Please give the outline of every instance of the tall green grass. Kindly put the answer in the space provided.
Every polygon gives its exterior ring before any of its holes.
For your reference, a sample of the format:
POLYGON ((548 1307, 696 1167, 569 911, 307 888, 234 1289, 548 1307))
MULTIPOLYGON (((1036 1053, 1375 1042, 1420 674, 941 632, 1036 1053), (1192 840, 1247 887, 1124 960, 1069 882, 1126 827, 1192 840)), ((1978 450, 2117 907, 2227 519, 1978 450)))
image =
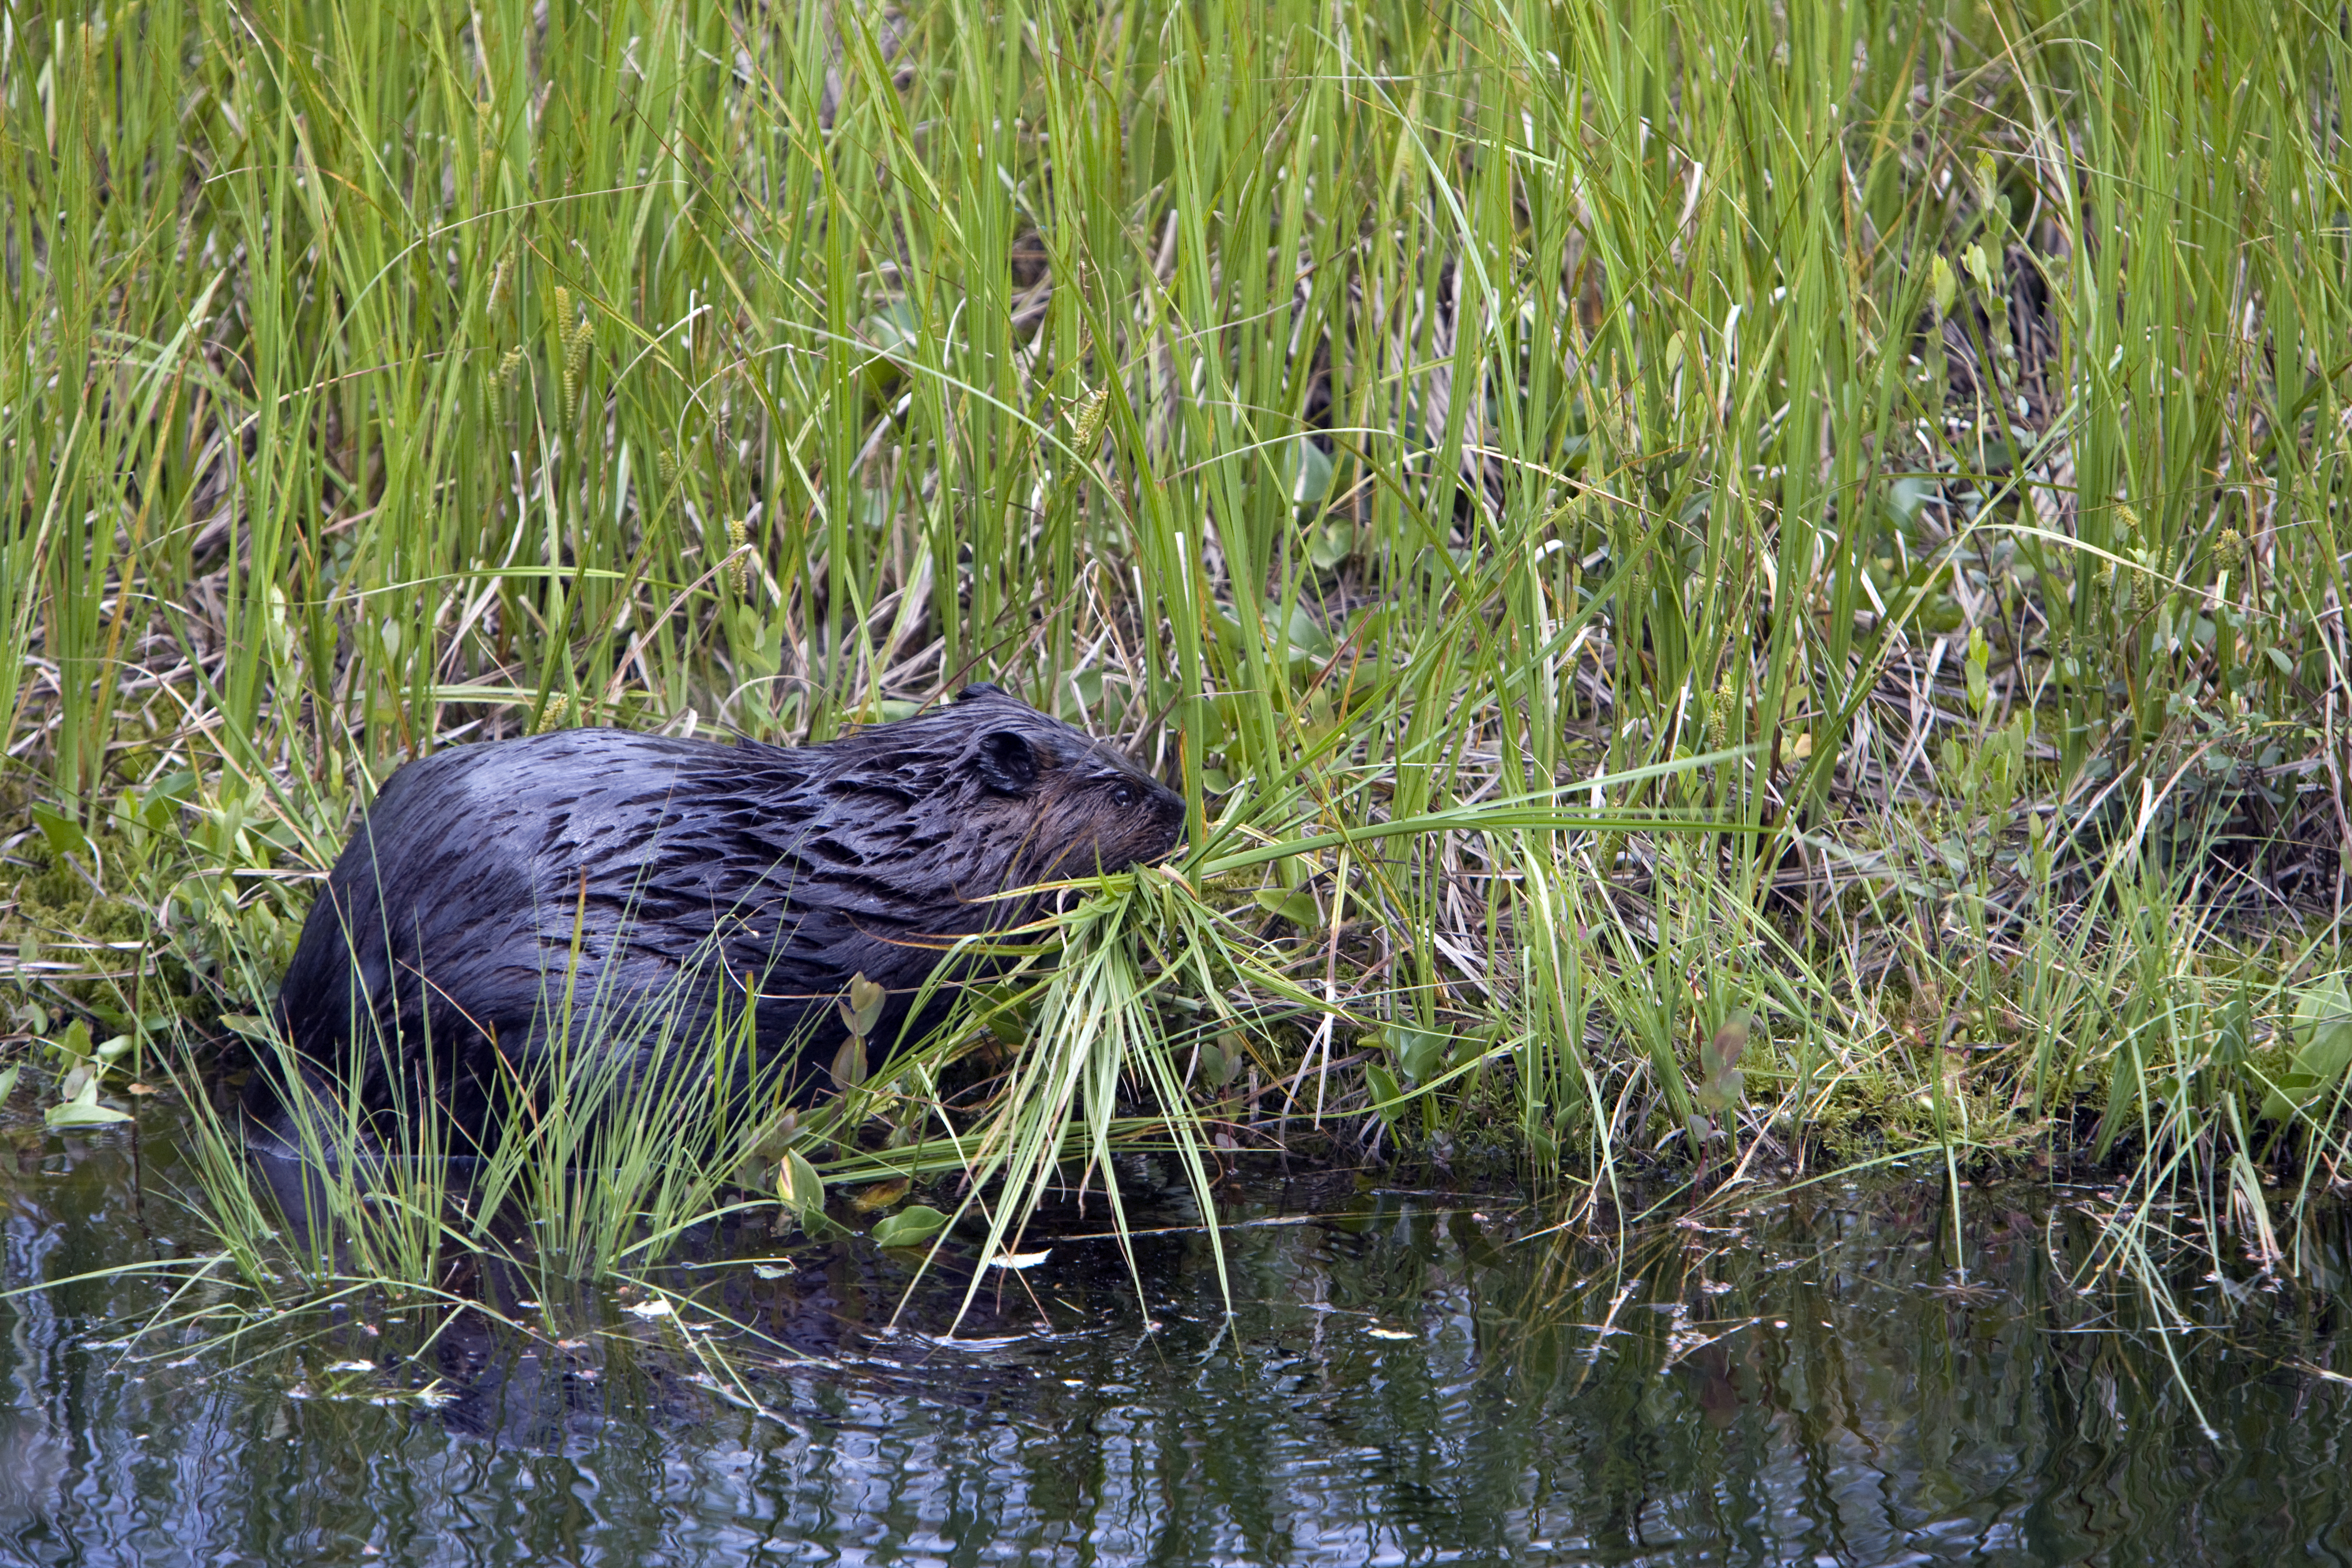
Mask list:
POLYGON ((1234 1125, 1437 1150, 1496 1140, 1600 1195, 1633 1158, 1757 1176, 1922 1146, 1959 1161, 2124 1151, 2164 1191, 2255 1193, 2283 1156, 2345 1153, 2326 976, 2341 970, 2347 284, 2341 22, 2317 6, 1460 4, 917 5, 901 11, 683 5, 184 4, 5 9, 0 320, 0 693, 13 800, 44 811, 7 931, 47 954, 105 937, 106 909, 142 910, 134 985, 61 994, 19 962, 20 1008, 41 1033, 68 999, 141 1036, 200 1003, 257 1014, 352 813, 404 756, 557 721, 723 729, 814 741, 983 677, 1141 746, 1187 794, 1202 940, 1281 952, 1245 1027, 1202 1033, 1181 963, 1133 971, 1115 1025, 1071 1003, 1066 1058, 1130 1036, 1158 1105, 1235 1083, 1234 1125))

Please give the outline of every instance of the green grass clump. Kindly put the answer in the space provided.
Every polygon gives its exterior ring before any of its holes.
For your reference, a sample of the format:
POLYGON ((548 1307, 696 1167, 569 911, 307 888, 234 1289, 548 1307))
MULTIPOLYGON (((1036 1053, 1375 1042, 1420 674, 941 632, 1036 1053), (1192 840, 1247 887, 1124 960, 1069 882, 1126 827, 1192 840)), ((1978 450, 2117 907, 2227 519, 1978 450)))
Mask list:
MULTIPOLYGON (((10 789, 47 814, 24 828, 139 918, 138 973, 176 963, 227 1014, 257 1016, 352 815, 403 757, 552 723, 618 723, 818 740, 980 678, 1135 742, 1188 798, 1187 953, 1091 905, 1042 934, 1097 966, 1044 993, 1007 1080, 964 1092, 951 1040, 841 1117, 835 1171, 993 1169, 1018 1201, 1136 1107, 1192 1150, 1307 1137, 1442 1155, 1505 1124, 1535 1167, 1604 1197, 1628 1161, 1747 1179, 1927 1149, 1947 1163, 2116 1159, 2246 1229, 2272 1180, 2350 1153, 2329 998, 2342 952, 2347 293, 2342 32, 2318 7, 1538 3, 929 4, 866 12, 625 0, 603 8, 109 2, 18 30, 0 73, 0 695, 10 789)), ((2269 1217, 2250 1233, 2263 1268, 2294 1250, 2269 1217)))

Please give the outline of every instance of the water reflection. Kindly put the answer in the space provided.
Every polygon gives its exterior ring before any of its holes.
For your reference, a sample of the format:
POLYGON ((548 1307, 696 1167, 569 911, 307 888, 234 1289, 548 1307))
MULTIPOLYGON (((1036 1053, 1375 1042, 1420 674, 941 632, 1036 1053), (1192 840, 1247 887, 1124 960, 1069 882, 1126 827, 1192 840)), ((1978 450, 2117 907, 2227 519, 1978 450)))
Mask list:
MULTIPOLYGON (((991 1279, 954 1343, 941 1342, 963 1290, 950 1269, 901 1308, 905 1268, 861 1243, 674 1272, 664 1282, 691 1298, 677 1315, 637 1317, 621 1299, 541 1300, 516 1280, 481 1288, 543 1335, 517 1335, 475 1314, 318 1313, 267 1326, 230 1351, 118 1342, 163 1299, 156 1284, 74 1283, 0 1304, 0 1560, 14 1563, 1065 1563, 2242 1562, 2260 1552, 2352 1558, 2339 1301, 2331 1295, 2256 1289, 2225 1312, 2216 1280, 2172 1280, 2184 1304, 2228 1328, 2158 1342, 2138 1303, 2068 1288, 2093 1237, 2085 1194, 1970 1192, 1956 1222, 1935 1181, 1803 1192, 1741 1214, 1595 1236, 1539 1235, 1551 1216, 1519 1199, 1402 1194, 1345 1176, 1302 1191, 1270 1182, 1234 1193, 1228 1260, 1239 1318, 1224 1323, 1209 1247, 1176 1201, 1140 1219, 1141 1303, 1113 1246, 1063 1235, 1039 1268, 991 1279)), ((15 1164, 0 1162, 7 1287, 179 1251, 172 1151, 114 1133, 68 1144, 18 1127, 15 1164)), ((2344 1237, 2314 1237, 2340 1269, 2344 1237)))

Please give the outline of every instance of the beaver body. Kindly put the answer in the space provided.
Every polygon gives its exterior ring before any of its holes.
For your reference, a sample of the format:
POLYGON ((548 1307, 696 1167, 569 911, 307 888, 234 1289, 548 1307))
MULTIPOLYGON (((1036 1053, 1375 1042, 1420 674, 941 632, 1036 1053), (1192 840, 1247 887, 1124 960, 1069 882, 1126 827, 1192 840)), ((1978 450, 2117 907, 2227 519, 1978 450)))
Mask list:
MULTIPOLYGON (((1047 879, 1122 868, 1164 857, 1181 832, 1181 800, 1120 753, 985 685, 937 711, 803 749, 696 742, 609 730, 575 730, 451 749, 404 766, 387 782, 308 918, 280 993, 278 1017, 312 1090, 334 1098, 352 1089, 370 1116, 408 1115, 428 1097, 467 1138, 478 1142, 512 1085, 546 1082, 551 1056, 590 1050, 633 1078, 656 1061, 693 1063, 749 1037, 761 1069, 792 1073, 800 1058, 826 1063, 847 1032, 835 1004, 856 974, 886 987, 889 999, 868 1037, 887 1050, 922 986, 958 937, 1013 923, 1034 912, 1034 901, 993 897, 1047 879)), ((258 1069, 246 1092, 249 1131, 262 1145, 294 1146, 284 1084, 258 1069)))

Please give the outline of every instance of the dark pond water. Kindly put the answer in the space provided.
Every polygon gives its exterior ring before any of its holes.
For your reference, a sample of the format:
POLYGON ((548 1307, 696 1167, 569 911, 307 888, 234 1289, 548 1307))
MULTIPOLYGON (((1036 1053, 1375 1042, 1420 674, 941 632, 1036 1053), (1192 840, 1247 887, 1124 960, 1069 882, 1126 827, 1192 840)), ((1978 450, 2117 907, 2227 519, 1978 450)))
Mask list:
MULTIPOLYGON (((796 1247, 666 1275, 700 1304, 647 1318, 612 1294, 514 1310, 549 1332, 532 1338, 446 1311, 298 1313, 211 1346, 225 1321, 127 1336, 167 1306, 153 1281, 68 1283, 0 1302, 0 1562, 10 1563, 2230 1563, 2352 1560, 2351 1371, 2336 1296, 2307 1289, 2240 1291, 2186 1269, 2168 1283, 2208 1330, 2160 1339, 2134 1297, 2067 1287, 2095 1231, 2095 1192, 1968 1191, 1956 1220, 1938 1179, 1815 1187, 1706 1218, 1547 1235, 1556 1215, 1528 1196, 1392 1191, 1372 1175, 1258 1172, 1226 1194, 1235 1321, 1226 1322, 1207 1242, 1175 1199, 1139 1214, 1141 1300, 1110 1244, 1063 1232, 1042 1264, 996 1279, 953 1343, 943 1339, 962 1284, 942 1274, 899 1309, 908 1270, 864 1241, 796 1247)), ((18 1117, 0 1126, 6 1289, 195 1250, 203 1236, 173 1193, 192 1184, 161 1131, 62 1139, 18 1117)), ((2325 1264, 2341 1264, 2342 1231, 2312 1237, 2325 1264)), ((518 1284, 487 1279, 472 1288, 510 1302, 518 1284)), ((226 1289, 176 1309, 239 1301, 226 1289)))

